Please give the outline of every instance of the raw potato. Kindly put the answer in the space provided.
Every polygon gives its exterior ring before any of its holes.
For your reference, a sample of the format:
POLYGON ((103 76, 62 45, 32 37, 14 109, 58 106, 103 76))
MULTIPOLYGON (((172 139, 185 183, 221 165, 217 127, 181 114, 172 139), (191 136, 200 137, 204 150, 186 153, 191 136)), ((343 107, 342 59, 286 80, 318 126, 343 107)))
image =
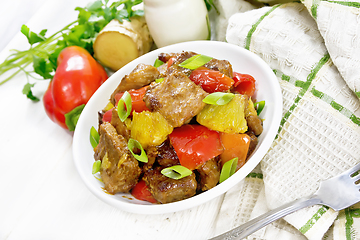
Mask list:
POLYGON ((130 22, 124 19, 122 24, 117 20, 113 20, 106 25, 100 32, 96 38, 93 45, 95 58, 103 65, 115 71, 119 69, 129 62, 149 51, 152 45, 153 41, 151 37, 144 17, 133 17, 130 22))

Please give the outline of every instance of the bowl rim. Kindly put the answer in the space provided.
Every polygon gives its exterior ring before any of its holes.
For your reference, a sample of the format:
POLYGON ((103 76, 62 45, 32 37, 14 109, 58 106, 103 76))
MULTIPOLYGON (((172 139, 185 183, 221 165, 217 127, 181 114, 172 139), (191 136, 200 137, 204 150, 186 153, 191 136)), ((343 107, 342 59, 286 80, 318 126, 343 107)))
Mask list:
POLYGON ((239 46, 224 42, 198 40, 200 41, 191 41, 174 44, 157 49, 143 55, 129 63, 112 75, 94 94, 86 105, 79 119, 78 124, 74 132, 73 141, 73 159, 78 173, 88 189, 97 197, 101 200, 110 205, 127 212, 142 214, 161 214, 182 211, 202 204, 220 196, 242 180, 258 165, 269 149, 277 134, 282 116, 283 105, 281 89, 276 76, 267 63, 254 53, 239 46), (225 181, 211 189, 184 200, 163 204, 148 204, 141 201, 136 204, 125 201, 121 201, 117 198, 113 197, 98 186, 93 184, 89 177, 94 178, 90 171, 86 172, 83 166, 83 159, 81 147, 84 140, 89 138, 89 134, 90 128, 85 130, 87 111, 88 113, 103 90, 110 87, 110 82, 120 78, 129 73, 138 63, 142 63, 144 59, 154 56, 154 62, 159 53, 166 52, 177 52, 182 51, 174 49, 182 49, 185 51, 195 51, 198 48, 204 51, 208 48, 226 49, 235 53, 244 55, 257 63, 269 78, 272 87, 271 91, 274 98, 271 106, 273 110, 272 119, 272 128, 268 129, 263 139, 244 166, 239 169, 235 174, 225 181))

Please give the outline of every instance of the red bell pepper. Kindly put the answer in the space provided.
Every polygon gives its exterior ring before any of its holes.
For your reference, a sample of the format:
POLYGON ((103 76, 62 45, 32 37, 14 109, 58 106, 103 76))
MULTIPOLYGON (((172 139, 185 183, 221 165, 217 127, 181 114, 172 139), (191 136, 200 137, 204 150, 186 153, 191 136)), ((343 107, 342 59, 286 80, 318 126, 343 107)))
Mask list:
POLYGON ((83 48, 76 46, 72 46, 64 49, 60 54, 58 58, 58 66, 54 76, 47 90, 44 95, 43 99, 45 110, 50 119, 62 127, 71 131, 74 130, 78 119, 83 108, 93 94, 106 80, 109 77, 103 67, 83 48))
POLYGON ((109 109, 111 110, 106 111, 103 116, 102 119, 103 122, 109 122, 109 123, 111 122, 112 114, 113 109, 109 109))
POLYGON ((134 187, 131 191, 131 193, 136 199, 146 201, 153 203, 157 203, 157 201, 152 195, 144 180, 140 180, 134 187))
POLYGON ((233 72, 233 80, 235 81, 234 86, 234 92, 237 92, 244 95, 253 96, 253 95, 255 91, 255 80, 251 75, 247 74, 243 74, 235 72, 233 72))
POLYGON ((204 91, 208 92, 209 93, 218 92, 222 92, 226 91, 230 89, 234 83, 234 80, 222 73, 218 71, 212 70, 209 69, 204 67, 200 67, 200 68, 195 69, 191 74, 189 78, 196 84, 202 87, 204 91))
POLYGON ((175 150, 180 161, 181 165, 191 170, 193 170, 207 161, 223 152, 223 148, 220 141, 219 133, 215 131, 211 130, 204 126, 200 125, 193 125, 187 124, 173 130, 173 132, 169 135, 170 141, 175 150))
MULTIPOLYGON (((148 87, 149 86, 146 86, 139 89, 137 89, 129 90, 128 93, 130 94, 132 102, 132 110, 136 112, 141 112, 145 110, 149 110, 146 106, 145 101, 144 103, 143 98, 145 94, 148 87)), ((115 99, 116 103, 118 102, 123 95, 125 93, 121 92, 115 95, 115 99)))

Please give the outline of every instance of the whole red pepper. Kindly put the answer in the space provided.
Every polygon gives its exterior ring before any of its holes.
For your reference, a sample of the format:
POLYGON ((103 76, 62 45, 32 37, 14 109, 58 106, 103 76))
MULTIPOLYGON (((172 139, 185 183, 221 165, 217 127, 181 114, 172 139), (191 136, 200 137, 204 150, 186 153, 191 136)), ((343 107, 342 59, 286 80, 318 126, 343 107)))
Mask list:
POLYGON ((83 108, 93 94, 106 80, 108 76, 104 68, 89 54, 87 50, 77 46, 71 46, 66 48, 59 54, 57 70, 44 95, 43 100, 45 110, 50 119, 62 127, 71 131, 74 130, 78 119, 83 108))

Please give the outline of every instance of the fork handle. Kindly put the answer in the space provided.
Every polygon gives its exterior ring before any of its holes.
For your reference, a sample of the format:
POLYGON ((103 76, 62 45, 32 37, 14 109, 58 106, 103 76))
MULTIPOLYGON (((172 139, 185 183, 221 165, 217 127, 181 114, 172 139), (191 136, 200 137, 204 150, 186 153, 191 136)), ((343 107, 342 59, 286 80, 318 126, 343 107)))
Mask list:
POLYGON ((281 206, 268 212, 253 219, 248 222, 225 233, 211 239, 210 240, 230 240, 237 239, 235 240, 241 239, 251 234, 274 221, 279 219, 289 214, 306 207, 323 203, 315 194, 306 198, 302 198, 291 202, 281 206))

